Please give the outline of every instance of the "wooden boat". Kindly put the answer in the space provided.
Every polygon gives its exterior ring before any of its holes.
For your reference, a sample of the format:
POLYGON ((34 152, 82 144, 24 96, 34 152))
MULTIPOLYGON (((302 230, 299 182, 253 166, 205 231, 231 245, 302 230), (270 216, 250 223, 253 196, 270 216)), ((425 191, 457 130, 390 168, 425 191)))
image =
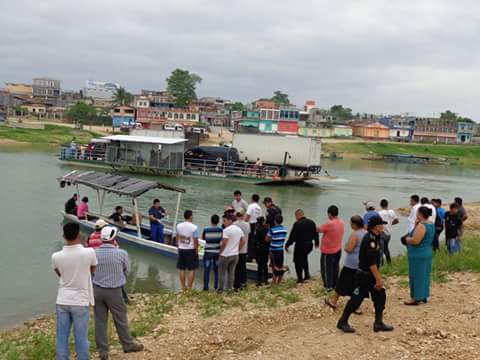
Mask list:
MULTIPOLYGON (((112 222, 103 213, 105 196, 110 193, 119 196, 125 196, 131 198, 134 207, 133 212, 137 225, 127 225, 120 228, 117 237, 117 241, 121 244, 137 247, 147 251, 157 253, 162 256, 174 258, 178 257, 178 250, 175 244, 176 228, 182 195, 186 192, 185 189, 153 181, 129 177, 122 175, 91 171, 87 171, 81 172, 76 170, 68 173, 62 176, 57 179, 61 187, 70 186, 76 186, 78 194, 79 192, 79 186, 83 185, 96 191, 99 209, 98 213, 89 212, 94 218, 87 220, 80 220, 77 216, 61 212, 65 220, 78 223, 82 229, 91 232, 95 231, 95 222, 100 218, 110 223, 112 222), (164 235, 165 243, 154 242, 150 238, 150 226, 142 223, 139 215, 137 198, 140 196, 153 189, 160 189, 177 193, 177 201, 173 224, 166 223, 164 229, 164 235)), ((257 263, 247 263, 247 271, 249 278, 256 279, 257 263)), ((200 240, 199 258, 203 259, 204 241, 200 240)))

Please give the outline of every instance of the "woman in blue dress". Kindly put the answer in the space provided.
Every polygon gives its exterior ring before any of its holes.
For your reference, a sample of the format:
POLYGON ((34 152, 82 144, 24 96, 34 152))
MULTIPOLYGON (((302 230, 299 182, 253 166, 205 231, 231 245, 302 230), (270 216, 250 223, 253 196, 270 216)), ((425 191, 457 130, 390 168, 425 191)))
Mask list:
POLYGON ((426 303, 430 293, 430 283, 433 253, 432 248, 435 232, 435 225, 428 220, 432 213, 432 210, 426 207, 419 207, 417 214, 417 219, 416 226, 411 236, 406 238, 407 244, 409 271, 409 275, 410 293, 411 297, 410 301, 405 302, 405 305, 418 305, 421 303, 426 303))

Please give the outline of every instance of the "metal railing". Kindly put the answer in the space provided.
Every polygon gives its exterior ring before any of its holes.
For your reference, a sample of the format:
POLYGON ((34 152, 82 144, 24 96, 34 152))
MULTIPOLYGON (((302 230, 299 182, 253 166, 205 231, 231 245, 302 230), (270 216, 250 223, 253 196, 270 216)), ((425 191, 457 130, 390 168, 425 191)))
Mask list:
POLYGON ((201 171, 202 173, 227 175, 263 178, 273 178, 288 174, 282 174, 282 166, 267 166, 261 165, 259 166, 254 163, 243 163, 220 160, 217 161, 213 160, 204 160, 196 158, 185 158, 184 162, 186 170, 192 170, 201 171))
POLYGON ((85 148, 77 146, 73 146, 67 145, 69 146, 61 146, 59 158, 62 160, 87 160, 94 161, 105 162, 105 156, 106 154, 104 149, 90 149, 86 146, 85 148))

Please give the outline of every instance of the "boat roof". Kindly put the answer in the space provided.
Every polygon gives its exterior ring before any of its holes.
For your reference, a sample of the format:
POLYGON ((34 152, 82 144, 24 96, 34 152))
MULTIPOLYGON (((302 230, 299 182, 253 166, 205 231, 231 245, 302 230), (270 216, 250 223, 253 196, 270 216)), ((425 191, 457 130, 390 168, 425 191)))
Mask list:
POLYGON ((182 143, 189 141, 187 139, 177 138, 167 138, 148 136, 144 136, 122 135, 109 135, 102 138, 110 141, 133 142, 140 143, 157 144, 170 145, 182 143))
POLYGON ((178 192, 185 193, 185 189, 166 184, 159 183, 159 182, 141 179, 125 176, 92 171, 79 171, 75 170, 57 179, 62 187, 66 185, 76 185, 78 184, 86 186, 96 190, 102 190, 120 195, 124 195, 132 197, 137 197, 155 188, 178 192))

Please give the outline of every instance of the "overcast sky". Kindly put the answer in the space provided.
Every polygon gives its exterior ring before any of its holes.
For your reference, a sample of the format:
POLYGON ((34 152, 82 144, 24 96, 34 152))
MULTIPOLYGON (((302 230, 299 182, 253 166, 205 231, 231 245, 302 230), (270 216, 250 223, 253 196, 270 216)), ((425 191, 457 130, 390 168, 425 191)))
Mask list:
POLYGON ((119 82, 133 92, 143 89, 164 89, 166 76, 177 67, 196 72, 204 79, 198 90, 200 96, 209 95, 244 101, 270 96, 276 90, 286 91, 297 105, 302 105, 306 99, 314 99, 321 108, 339 104, 350 106, 355 112, 437 114, 446 108, 480 121, 480 2, 476 0, 410 0, 396 1, 374 0, 300 0, 294 1, 272 0, 80 0, 75 2, 64 0, 0 0, 0 82, 30 82, 33 76, 48 76, 61 79, 63 89, 80 89, 87 79, 119 82))

